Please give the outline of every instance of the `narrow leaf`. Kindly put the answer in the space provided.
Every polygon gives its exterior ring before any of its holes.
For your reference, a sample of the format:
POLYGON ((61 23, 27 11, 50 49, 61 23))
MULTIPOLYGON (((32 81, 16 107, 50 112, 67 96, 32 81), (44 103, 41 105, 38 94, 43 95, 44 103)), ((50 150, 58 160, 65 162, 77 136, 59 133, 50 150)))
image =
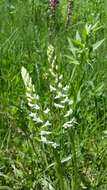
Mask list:
POLYGON ((97 50, 102 44, 105 40, 106 39, 103 39, 99 41, 94 44, 93 45, 93 51, 97 50))

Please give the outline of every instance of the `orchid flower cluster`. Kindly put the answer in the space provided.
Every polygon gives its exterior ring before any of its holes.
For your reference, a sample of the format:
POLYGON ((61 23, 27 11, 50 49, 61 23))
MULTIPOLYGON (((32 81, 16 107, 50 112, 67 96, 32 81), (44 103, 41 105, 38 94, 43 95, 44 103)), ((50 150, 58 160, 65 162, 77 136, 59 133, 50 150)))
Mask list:
POLYGON ((63 130, 64 130, 73 126, 75 122, 75 118, 73 116, 73 111, 72 109, 73 101, 69 96, 69 85, 63 85, 63 76, 64 75, 60 74, 58 65, 56 63, 56 58, 54 48, 51 44, 50 46, 49 44, 47 52, 49 66, 49 70, 48 71, 50 79, 49 90, 50 98, 50 102, 52 102, 51 106, 44 109, 40 102, 40 98, 38 94, 36 94, 36 92, 30 76, 28 72, 25 67, 22 67, 21 71, 22 79, 23 79, 26 91, 26 96, 29 108, 29 116, 34 123, 35 123, 38 128, 39 125, 39 129, 40 141, 45 144, 48 144, 55 148, 59 145, 51 140, 48 140, 52 133, 53 133, 56 121, 54 122, 54 118, 56 119, 55 117, 58 116, 57 126, 63 128, 63 130), (61 119, 62 117, 62 122, 59 121, 59 117, 61 119))
POLYGON ((69 92, 70 86, 65 84, 64 86, 63 81, 63 76, 64 75, 60 74, 58 65, 56 63, 56 58, 54 50, 54 47, 51 45, 49 45, 47 52, 49 65, 49 69, 51 81, 49 85, 49 89, 51 94, 53 105, 52 105, 54 112, 56 112, 58 115, 58 117, 63 117, 63 121, 66 121, 61 125, 65 128, 67 128, 72 127, 75 121, 75 119, 73 117, 73 108, 72 110, 73 104, 73 99, 71 98, 69 98, 69 92))
POLYGON ((57 145, 55 142, 47 140, 46 136, 50 134, 52 133, 48 131, 46 131, 46 128, 51 127, 52 124, 51 123, 48 119, 49 114, 50 110, 51 109, 47 108, 44 110, 43 110, 41 105, 40 102, 40 98, 38 94, 36 94, 34 86, 32 82, 32 80, 28 72, 25 67, 22 66, 21 71, 22 78, 25 86, 26 92, 26 96, 28 105, 30 110, 29 113, 29 118, 37 125, 35 126, 39 126, 40 130, 40 141, 45 144, 49 144, 56 149, 57 145))

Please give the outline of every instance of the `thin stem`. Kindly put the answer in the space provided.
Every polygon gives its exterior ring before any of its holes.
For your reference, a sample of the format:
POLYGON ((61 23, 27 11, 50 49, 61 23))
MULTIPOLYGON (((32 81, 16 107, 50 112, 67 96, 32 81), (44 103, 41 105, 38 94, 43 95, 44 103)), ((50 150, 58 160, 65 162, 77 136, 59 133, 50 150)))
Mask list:
POLYGON ((69 131, 69 135, 71 144, 72 158, 72 166, 73 170, 72 181, 72 190, 79 190, 80 189, 79 180, 78 169, 77 162, 76 151, 74 138, 75 136, 74 137, 74 133, 73 129, 70 129, 69 131))
POLYGON ((61 163, 60 158, 56 149, 54 149, 54 153, 56 165, 56 172, 60 186, 59 190, 60 189, 61 190, 65 190, 64 185, 63 175, 61 163))

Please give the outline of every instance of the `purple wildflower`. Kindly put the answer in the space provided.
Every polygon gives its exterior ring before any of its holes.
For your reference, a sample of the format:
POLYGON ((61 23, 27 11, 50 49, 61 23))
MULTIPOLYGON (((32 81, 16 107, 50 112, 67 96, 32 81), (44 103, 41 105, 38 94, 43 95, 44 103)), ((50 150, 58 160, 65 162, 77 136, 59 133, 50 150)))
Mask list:
POLYGON ((58 0, 49 0, 50 6, 51 9, 55 9, 58 3, 58 0))
POLYGON ((72 13, 72 7, 73 1, 72 0, 68 0, 67 15, 67 25, 69 25, 70 20, 72 13))
POLYGON ((55 29, 56 13, 57 6, 59 2, 59 0, 48 0, 49 4, 49 35, 51 39, 52 37, 52 36, 54 32, 53 32, 55 29))

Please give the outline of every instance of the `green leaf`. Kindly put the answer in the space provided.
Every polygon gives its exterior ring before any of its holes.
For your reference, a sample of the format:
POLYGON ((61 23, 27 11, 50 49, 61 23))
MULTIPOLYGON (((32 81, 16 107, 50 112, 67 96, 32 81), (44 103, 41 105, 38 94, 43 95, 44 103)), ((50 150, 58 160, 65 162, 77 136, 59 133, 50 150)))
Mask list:
POLYGON ((84 31, 85 36, 88 36, 91 30, 91 25, 89 25, 86 23, 84 31))
POLYGON ((99 41, 94 44, 93 45, 93 51, 97 50, 102 44, 105 40, 106 39, 103 39, 99 41))
POLYGON ((71 64, 78 65, 80 64, 79 61, 72 57, 68 55, 64 56, 67 57, 70 61, 71 64))
POLYGON ((60 161, 62 162, 60 163, 64 163, 70 161, 72 157, 70 154, 69 156, 68 156, 60 161))
POLYGON ((0 190, 10 190, 12 189, 7 186, 0 186, 0 190))
POLYGON ((96 23, 91 26, 91 30, 92 30, 96 29, 97 25, 98 27, 99 21, 96 22, 96 23))
POLYGON ((75 58, 76 54, 77 48, 75 47, 74 46, 70 38, 68 38, 69 48, 69 49, 72 53, 75 58))
POLYGON ((80 42, 81 42, 81 37, 78 31, 76 33, 76 40, 80 42))

